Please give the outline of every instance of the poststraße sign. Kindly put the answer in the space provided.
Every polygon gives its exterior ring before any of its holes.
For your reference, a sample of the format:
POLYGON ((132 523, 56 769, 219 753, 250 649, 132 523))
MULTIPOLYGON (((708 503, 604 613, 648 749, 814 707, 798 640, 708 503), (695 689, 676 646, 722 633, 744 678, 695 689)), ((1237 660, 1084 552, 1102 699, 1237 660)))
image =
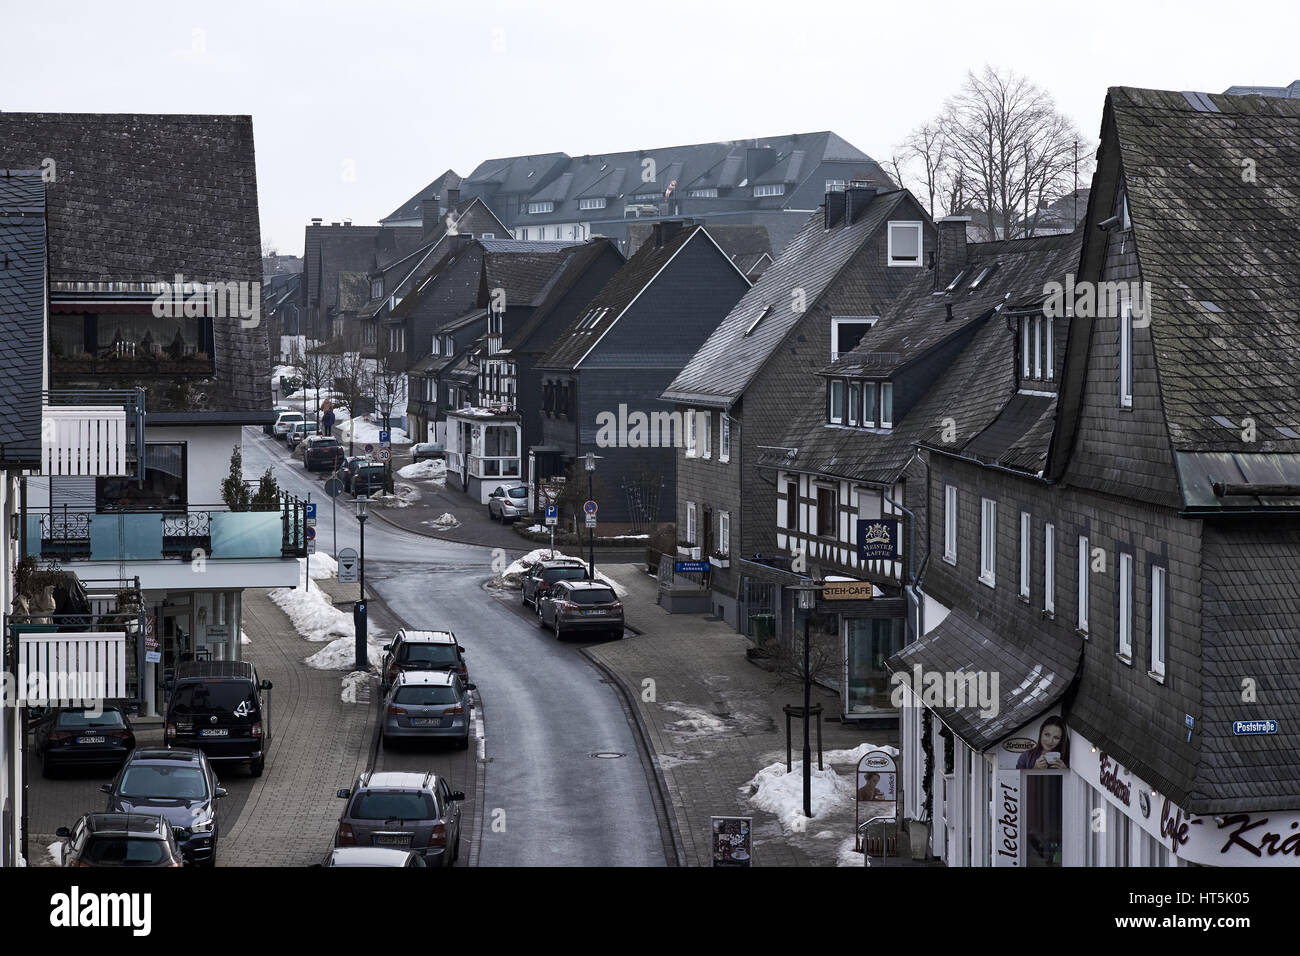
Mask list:
POLYGON ((869 582, 851 581, 824 582, 821 595, 823 600, 867 600, 872 599, 874 592, 873 585, 869 582))

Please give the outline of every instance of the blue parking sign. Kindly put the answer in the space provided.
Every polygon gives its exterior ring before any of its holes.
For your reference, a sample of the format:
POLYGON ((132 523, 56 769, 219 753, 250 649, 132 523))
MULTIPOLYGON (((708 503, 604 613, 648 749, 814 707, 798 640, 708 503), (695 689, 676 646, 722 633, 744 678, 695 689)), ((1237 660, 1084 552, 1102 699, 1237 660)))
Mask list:
POLYGON ((391 433, 389 429, 381 429, 379 432, 379 439, 381 444, 390 444, 391 433))
POLYGON ((558 517, 558 506, 554 505, 547 505, 545 508, 545 518, 554 518, 558 517))
POLYGON ((313 519, 317 517, 317 507, 316 503, 305 503, 306 512, 305 517, 309 519, 313 519))

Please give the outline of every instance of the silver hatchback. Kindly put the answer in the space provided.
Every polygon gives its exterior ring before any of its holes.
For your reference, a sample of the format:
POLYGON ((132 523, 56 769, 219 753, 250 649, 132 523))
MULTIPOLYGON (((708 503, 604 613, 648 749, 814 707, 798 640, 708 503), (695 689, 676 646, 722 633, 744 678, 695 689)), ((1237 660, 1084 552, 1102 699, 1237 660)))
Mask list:
POLYGON ((335 847, 381 847, 418 852, 430 866, 451 866, 459 856, 461 831, 461 803, 465 798, 464 792, 451 790, 444 778, 432 773, 402 772, 366 772, 359 777, 353 787, 337 790, 336 795, 347 802, 336 829, 335 847))
POLYGON ((404 671, 399 673, 384 702, 384 720, 381 735, 381 745, 387 749, 397 741, 443 739, 452 739, 460 749, 468 748, 473 684, 462 684, 457 674, 449 671, 404 671))

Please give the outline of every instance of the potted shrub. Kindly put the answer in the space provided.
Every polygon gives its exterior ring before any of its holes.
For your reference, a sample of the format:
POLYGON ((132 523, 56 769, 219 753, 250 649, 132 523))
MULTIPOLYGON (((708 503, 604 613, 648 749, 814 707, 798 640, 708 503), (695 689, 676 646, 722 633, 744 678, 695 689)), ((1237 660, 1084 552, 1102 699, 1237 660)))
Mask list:
POLYGON ((710 555, 709 560, 711 565, 716 568, 723 569, 729 568, 729 554, 719 551, 715 551, 710 555))

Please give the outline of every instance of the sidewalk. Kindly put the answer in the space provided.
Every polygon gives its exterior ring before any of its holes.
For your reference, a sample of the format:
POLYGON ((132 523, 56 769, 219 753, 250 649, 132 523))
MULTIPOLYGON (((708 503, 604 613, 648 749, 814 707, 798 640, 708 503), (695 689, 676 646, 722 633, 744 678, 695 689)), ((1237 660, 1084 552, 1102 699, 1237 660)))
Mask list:
MULTIPOLYGON (((637 708, 675 819, 686 866, 711 866, 711 815, 752 816, 755 865, 861 865, 861 855, 851 853, 854 825, 852 782, 856 761, 826 765, 827 774, 819 774, 814 764, 814 817, 805 824, 800 813, 782 816, 752 804, 749 783, 762 768, 781 763, 777 787, 801 789, 800 765, 801 727, 794 721, 794 774, 784 776, 785 744, 784 704, 802 704, 799 686, 778 687, 777 677, 749 662, 744 655, 750 641, 722 622, 708 621, 704 615, 671 615, 656 605, 657 581, 638 566, 610 565, 602 570, 628 590, 624 601, 627 623, 641 634, 586 649, 588 656, 619 679, 637 708), (841 799, 832 809, 820 810, 815 803, 819 785, 834 784, 841 799), (841 780, 830 779, 832 769, 841 780)), ((863 744, 898 746, 896 731, 865 731, 827 719, 822 727, 824 752, 850 750, 863 744)), ((822 704, 828 716, 839 714, 838 696, 814 685, 813 702, 822 704)))

